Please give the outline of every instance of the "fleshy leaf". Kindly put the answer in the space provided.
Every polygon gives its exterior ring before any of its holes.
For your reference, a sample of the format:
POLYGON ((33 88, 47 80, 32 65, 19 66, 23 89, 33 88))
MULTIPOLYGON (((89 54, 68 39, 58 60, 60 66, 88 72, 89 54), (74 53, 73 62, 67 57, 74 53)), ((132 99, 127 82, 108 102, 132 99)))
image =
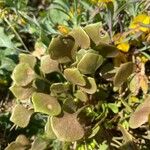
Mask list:
POLYGON ((20 53, 19 58, 20 63, 25 63, 30 64, 28 65, 32 68, 34 68, 34 67, 36 63, 36 59, 33 55, 27 54, 21 54, 20 53))
POLYGON ((86 79, 86 85, 85 86, 81 86, 80 89, 85 92, 89 94, 94 94, 97 90, 97 86, 94 78, 88 77, 86 79))
POLYGON ((49 55, 44 55, 46 56, 41 57, 41 64, 40 68, 42 72, 48 74, 46 73, 56 72, 54 71, 59 71, 58 65, 59 65, 57 61, 56 60, 52 60, 49 55))
POLYGON ((23 106, 19 104, 17 104, 14 108, 11 116, 10 119, 14 124, 18 126, 23 128, 27 126, 29 124, 30 118, 33 112, 34 111, 30 110, 27 109, 23 106))
POLYGON ((83 102, 87 102, 88 101, 88 97, 86 93, 80 90, 77 90, 76 94, 75 92, 75 97, 83 102))
POLYGON ((40 112, 48 115, 55 116, 53 115, 58 115, 61 111, 61 107, 56 98, 51 96, 47 94, 39 93, 34 93, 32 96, 32 100, 35 112, 40 112))
POLYGON ((139 74, 135 74, 137 75, 134 75, 129 84, 129 88, 131 92, 133 95, 137 95, 139 91, 140 87, 140 81, 139 74))
POLYGON ((107 32, 102 28, 102 24, 100 23, 93 23, 95 24, 91 24, 84 27, 84 29, 85 31, 92 40, 96 45, 100 43, 98 42, 102 42, 107 43, 109 42, 109 36, 107 32))
POLYGON ((95 72, 100 66, 103 62, 103 57, 100 55, 92 53, 86 53, 82 58, 78 64, 77 67, 81 72, 81 73, 86 74, 94 74, 95 72))
POLYGON ((41 40, 37 40, 34 47, 34 52, 33 50, 32 55, 40 59, 42 55, 43 56, 45 54, 47 46, 46 48, 46 44, 45 46, 44 44, 41 40))
POLYGON ((139 127, 148 121, 148 119, 150 112, 150 95, 148 95, 144 102, 138 106, 131 116, 129 120, 129 123, 130 127, 134 129, 139 127))
POLYGON ((20 100, 24 100, 29 99, 34 91, 34 88, 32 87, 22 87, 14 84, 14 85, 11 86, 10 89, 16 98, 20 100))
POLYGON ((72 52, 71 52, 73 48, 75 43, 73 38, 68 36, 69 37, 59 36, 54 38, 53 38, 49 46, 48 50, 50 55, 52 59, 57 60, 59 60, 60 64, 61 62, 64 63, 70 61, 72 58, 72 52))
POLYGON ((21 143, 23 145, 30 145, 30 143, 26 136, 24 135, 21 135, 17 136, 17 137, 15 141, 18 143, 21 143))
POLYGON ((51 120, 49 116, 46 124, 45 127, 45 133, 47 138, 50 139, 56 139, 56 136, 52 129, 51 122, 51 120))
POLYGON ((148 88, 148 80, 146 75, 142 75, 141 77, 140 84, 142 90, 144 94, 147 94, 149 86, 148 88))
POLYGON ((15 142, 11 142, 5 149, 6 150, 25 150, 27 148, 25 146, 20 143, 13 141, 15 142))
POLYGON ((133 72, 134 70, 134 64, 132 62, 129 62, 122 64, 119 68, 117 72, 114 77, 114 81, 112 82, 114 82, 114 86, 116 87, 120 87, 127 79, 133 72))
POLYGON ((35 73, 31 68, 29 65, 30 64, 25 63, 21 63, 17 65, 14 70, 12 76, 12 78, 16 84, 21 86, 25 86, 32 82, 35 78, 36 77, 35 73))
POLYGON ((36 78, 33 82, 32 86, 36 89, 37 92, 43 93, 44 92, 45 93, 49 93, 49 89, 50 87, 49 83, 48 83, 45 81, 41 79, 36 78))
POLYGON ((78 121, 77 118, 76 114, 72 114, 64 113, 65 114, 61 117, 53 117, 51 118, 52 128, 55 134, 59 140, 64 141, 71 142, 76 141, 80 139, 84 136, 84 131, 82 127, 78 121))
POLYGON ((119 51, 115 46, 100 42, 94 49, 95 50, 99 52, 99 54, 103 56, 103 57, 112 58, 116 57, 119 53, 119 51))
POLYGON ((69 81, 74 84, 80 85, 81 86, 85 86, 86 84, 85 80, 80 72, 77 68, 68 68, 64 70, 64 74, 68 81, 69 81))
POLYGON ((50 91, 53 93, 58 94, 56 93, 60 94, 59 93, 67 92, 69 90, 70 86, 70 84, 66 82, 67 83, 53 83, 50 88, 50 91))
POLYGON ((45 140, 39 137, 38 137, 33 141, 32 146, 30 150, 45 150, 47 148, 48 142, 45 140))
POLYGON ((80 27, 77 27, 73 29, 69 34, 70 35, 75 39, 75 41, 80 48, 86 49, 90 47, 90 38, 89 37, 84 30, 80 27))

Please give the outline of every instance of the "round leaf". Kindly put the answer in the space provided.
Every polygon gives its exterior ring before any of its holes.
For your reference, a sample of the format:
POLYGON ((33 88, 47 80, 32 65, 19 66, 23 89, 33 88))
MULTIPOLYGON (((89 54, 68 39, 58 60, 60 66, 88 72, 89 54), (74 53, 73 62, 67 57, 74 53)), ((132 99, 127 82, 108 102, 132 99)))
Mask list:
POLYGON ((35 112, 40 112, 48 115, 55 116, 53 115, 58 115, 61 111, 61 107, 56 98, 51 96, 47 94, 39 93, 34 93, 32 96, 32 100, 35 112))
POLYGON ((86 93, 80 90, 77 90, 76 94, 75 92, 75 97, 82 101, 83 102, 87 102, 88 101, 88 97, 86 93))
POLYGON ((45 133, 47 138, 52 139, 56 139, 56 136, 52 129, 51 122, 51 120, 49 116, 46 124, 45 127, 45 133))
POLYGON ((14 84, 14 85, 11 86, 10 89, 16 98, 20 100, 24 100, 29 99, 34 91, 34 88, 32 87, 22 87, 14 84))
POLYGON ((33 67, 34 69, 34 67, 36 63, 36 59, 33 55, 27 54, 20 54, 19 57, 20 63, 28 63, 32 69, 33 67))
POLYGON ((90 38, 89 37, 84 30, 80 27, 77 27, 73 29, 69 34, 70 35, 75 39, 75 41, 79 47, 84 48, 82 49, 86 49, 90 47, 90 38))
POLYGON ((85 92, 89 94, 94 94, 97 90, 97 86, 94 78, 88 77, 86 79, 86 85, 85 86, 81 86, 80 89, 85 92))
POLYGON ((150 96, 148 96, 143 103, 139 105, 135 111, 131 116, 129 122, 130 127, 134 129, 140 127, 140 126, 148 121, 148 119, 150 112, 150 96))
POLYGON ((26 136, 24 135, 21 135, 17 136, 17 137, 15 141, 18 143, 21 143, 23 145, 30 145, 30 143, 26 136))
POLYGON ((109 36, 107 32, 102 28, 102 24, 100 23, 93 23, 95 24, 91 24, 84 27, 84 29, 85 31, 92 40, 96 45, 100 43, 98 42, 104 42, 108 43, 109 41, 109 36))
POLYGON ((71 52, 74 47, 74 45, 75 43, 73 38, 71 37, 67 37, 60 36, 53 38, 49 46, 48 50, 50 55, 52 59, 57 60, 59 60, 60 63, 64 63, 70 61, 72 58, 72 52, 71 52))
POLYGON ((52 128, 55 134, 59 140, 64 141, 71 142, 76 141, 80 139, 84 136, 84 131, 82 127, 79 122, 78 123, 77 116, 74 114, 70 114, 66 113, 61 117, 53 117, 51 118, 52 128))
POLYGON ((134 94, 132 95, 137 95, 139 91, 140 87, 140 81, 139 74, 135 74, 137 75, 134 75, 129 84, 129 87, 130 91, 134 94))
POLYGON ((27 148, 25 146, 20 143, 16 142, 12 142, 4 149, 7 150, 25 150, 27 148))
POLYGON ((97 54, 91 53, 86 53, 82 58, 78 64, 77 67, 81 72, 81 73, 86 74, 94 74, 95 72, 100 66, 103 62, 103 60, 102 56, 97 54))
POLYGON ((35 73, 31 68, 29 65, 30 64, 24 63, 20 63, 22 64, 18 64, 15 68, 12 74, 12 78, 16 84, 21 86, 25 86, 32 82, 35 78, 36 77, 35 73))
POLYGON ((73 82, 71 83, 75 84, 82 86, 85 86, 86 84, 85 80, 80 72, 77 68, 68 68, 64 70, 64 74, 68 81, 73 82))
POLYGON ((30 110, 27 109, 23 106, 19 104, 17 104, 14 108, 12 112, 12 114, 10 118, 10 122, 11 121, 16 125, 23 128, 27 126, 29 124, 30 118, 33 112, 34 111, 30 110))
POLYGON ((58 65, 59 65, 57 61, 51 59, 49 55, 44 55, 46 56, 41 57, 41 64, 40 68, 42 72, 46 74, 49 73, 57 71, 59 71, 58 65))
POLYGON ((134 64, 132 62, 129 62, 122 64, 119 68, 116 74, 115 73, 114 82, 113 80, 114 83, 115 88, 116 87, 120 87, 128 78, 133 72, 134 70, 134 64))
POLYGON ((70 87, 68 83, 53 83, 50 88, 50 91, 53 93, 57 93, 55 94, 60 93, 67 92, 68 91, 70 87))

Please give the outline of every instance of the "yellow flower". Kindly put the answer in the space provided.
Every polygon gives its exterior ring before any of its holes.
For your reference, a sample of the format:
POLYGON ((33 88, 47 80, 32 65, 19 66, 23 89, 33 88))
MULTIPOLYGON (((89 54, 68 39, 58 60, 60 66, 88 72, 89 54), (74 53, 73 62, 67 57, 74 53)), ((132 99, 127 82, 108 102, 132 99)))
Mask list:
POLYGON ((129 42, 124 39, 126 38, 123 34, 122 36, 119 32, 119 34, 116 34, 114 37, 114 42, 117 47, 120 51, 127 52, 129 51, 130 47, 129 43, 127 43, 129 42))
POLYGON ((141 55, 137 57, 137 60, 141 61, 140 62, 145 64, 149 59, 145 56, 143 55, 141 55))
POLYGON ((63 25, 59 25, 58 27, 58 31, 62 34, 64 35, 68 34, 70 30, 69 29, 68 27, 63 25))
POLYGON ((132 97, 129 97, 129 103, 138 103, 139 101, 140 100, 136 97, 134 96, 130 96, 132 97))
POLYGON ((133 30, 138 32, 139 31, 146 32, 150 31, 150 28, 145 25, 150 25, 150 16, 149 16, 145 14, 138 14, 140 15, 136 16, 130 24, 129 28, 131 29, 135 29, 133 30))
POLYGON ((129 43, 127 42, 123 42, 125 43, 120 43, 117 47, 118 49, 124 52, 128 52, 130 47, 129 43))

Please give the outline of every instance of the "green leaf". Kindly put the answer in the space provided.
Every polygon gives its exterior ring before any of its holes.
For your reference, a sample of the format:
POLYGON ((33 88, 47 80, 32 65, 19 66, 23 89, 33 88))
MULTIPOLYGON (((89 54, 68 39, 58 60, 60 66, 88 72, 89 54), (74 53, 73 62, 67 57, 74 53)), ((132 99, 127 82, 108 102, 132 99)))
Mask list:
POLYGON ((33 142, 31 148, 31 150, 45 150, 47 148, 48 142, 45 140, 39 137, 37 137, 33 142))
POLYGON ((98 51, 101 56, 108 58, 112 58, 116 57, 119 53, 119 51, 115 46, 111 45, 101 42, 96 46, 95 45, 94 50, 98 51))
POLYGON ((25 86, 32 82, 35 78, 36 77, 35 73, 31 68, 29 65, 30 64, 24 63, 20 63, 22 64, 18 64, 14 69, 14 70, 12 74, 12 78, 16 84, 21 86, 25 86))
POLYGON ((78 64, 77 67, 80 71, 81 73, 86 74, 94 74, 96 70, 100 67, 103 62, 103 57, 100 55, 92 53, 86 53, 82 58, 78 64))
POLYGON ((108 43, 110 39, 109 40, 109 35, 108 34, 102 27, 102 23, 98 23, 100 22, 92 24, 91 24, 84 27, 84 29, 85 31, 95 44, 97 45, 101 42, 108 43))
POLYGON ((47 94, 41 93, 34 93, 32 96, 32 100, 35 112, 40 112, 48 115, 53 116, 60 114, 61 110, 61 107, 56 98, 51 96, 47 94))
POLYGON ((20 143, 13 141, 15 142, 11 142, 5 149, 6 150, 25 150, 27 148, 25 146, 20 143))
POLYGON ((131 92, 133 95, 137 95, 139 91, 140 87, 140 80, 139 76, 140 78, 139 74, 135 74, 131 80, 129 84, 129 88, 131 92))
POLYGON ((23 106, 19 104, 17 104, 13 109, 12 114, 10 118, 10 122, 11 121, 16 125, 20 127, 25 128, 29 123, 31 116, 33 112, 34 111, 30 110, 27 109, 23 106))
POLYGON ((97 86, 94 78, 88 77, 86 78, 85 76, 86 81, 86 85, 85 86, 81 86, 80 89, 85 92, 89 94, 94 94, 97 90, 97 86))
POLYGON ((45 127, 45 134, 48 139, 56 139, 56 136, 52 129, 51 122, 51 120, 49 116, 46 124, 45 127))
POLYGON ((87 93, 84 92, 80 90, 77 90, 75 94, 75 97, 83 102, 87 102, 88 100, 88 98, 87 93))
POLYGON ((85 86, 86 84, 85 80, 80 72, 77 68, 68 68, 64 70, 64 74, 67 80, 74 84, 82 86, 85 86))
POLYGON ((51 8, 49 12, 49 16, 52 22, 52 23, 57 24, 61 24, 65 23, 66 20, 68 20, 68 15, 56 8, 51 9, 53 8, 51 8))
POLYGON ((74 45, 75 43, 73 38, 68 36, 69 37, 59 36, 54 38, 53 38, 49 46, 48 51, 52 59, 57 60, 61 63, 65 63, 71 60, 72 60, 72 50, 74 47, 74 45))
POLYGON ((33 87, 22 87, 14 84, 14 85, 11 86, 10 89, 16 98, 20 100, 24 100, 29 99, 34 91, 35 91, 33 87))
POLYGON ((113 103, 109 103, 108 106, 114 113, 118 113, 119 111, 117 104, 113 103))
POLYGON ((134 70, 134 64, 132 62, 128 62, 123 64, 119 67, 119 68, 116 74, 115 74, 113 82, 114 82, 114 86, 116 87, 120 87, 128 78, 133 72, 134 70))
POLYGON ((13 59, 8 58, 7 56, 3 56, 3 57, 1 61, 0 69, 3 69, 9 71, 13 71, 13 69, 14 69, 16 65, 13 59))
POLYGON ((45 81, 41 79, 36 78, 33 82, 32 86, 34 87, 37 92, 44 93, 49 93, 50 84, 45 81))
POLYGON ((84 30, 80 27, 77 27, 73 29, 69 34, 70 35, 75 39, 75 41, 80 48, 86 49, 90 47, 90 38, 89 37, 84 30))
POLYGON ((142 75, 140 81, 140 85, 142 90, 144 94, 147 94, 149 88, 148 83, 149 83, 148 79, 146 75, 142 75))
POLYGON ((34 67, 36 63, 36 59, 33 55, 27 54, 21 54, 20 53, 19 58, 20 63, 25 63, 30 64, 28 65, 32 68, 34 68, 34 67))
POLYGON ((82 127, 78 121, 77 118, 76 114, 72 114, 64 113, 65 114, 61 117, 53 117, 51 118, 52 128, 55 134, 60 141, 72 142, 76 141, 80 139, 84 136, 84 131, 82 127))
POLYGON ((135 111, 135 112, 132 113, 130 119, 129 118, 129 123, 130 127, 134 129, 139 127, 148 121, 148 119, 150 112, 150 95, 147 95, 147 96, 144 102, 137 107, 135 111))
POLYGON ((25 135, 21 134, 22 135, 18 135, 15 141, 18 143, 21 143, 23 145, 30 145, 30 142, 25 135))
POLYGON ((59 72, 59 68, 58 65, 59 65, 57 61, 51 59, 49 55, 44 55, 46 56, 42 56, 41 59, 41 63, 40 68, 42 72, 46 74, 57 71, 58 72, 59 72))
POLYGON ((12 48, 10 49, 14 48, 14 45, 11 40, 4 32, 4 28, 2 27, 0 27, 0 47, 12 48))
POLYGON ((60 94, 64 92, 67 92, 70 88, 70 84, 66 82, 67 83, 53 83, 50 88, 50 91, 55 94, 60 94))

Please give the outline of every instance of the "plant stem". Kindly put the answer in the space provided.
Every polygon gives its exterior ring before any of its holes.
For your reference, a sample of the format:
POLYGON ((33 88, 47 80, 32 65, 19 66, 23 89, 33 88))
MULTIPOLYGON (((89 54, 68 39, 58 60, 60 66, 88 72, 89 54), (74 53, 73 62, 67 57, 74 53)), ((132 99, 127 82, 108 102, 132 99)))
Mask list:
POLYGON ((5 17, 4 16, 4 20, 9 26, 15 34, 16 36, 20 41, 25 49, 25 50, 29 52, 28 48, 26 46, 20 36, 15 29, 11 24, 7 18, 5 17))

